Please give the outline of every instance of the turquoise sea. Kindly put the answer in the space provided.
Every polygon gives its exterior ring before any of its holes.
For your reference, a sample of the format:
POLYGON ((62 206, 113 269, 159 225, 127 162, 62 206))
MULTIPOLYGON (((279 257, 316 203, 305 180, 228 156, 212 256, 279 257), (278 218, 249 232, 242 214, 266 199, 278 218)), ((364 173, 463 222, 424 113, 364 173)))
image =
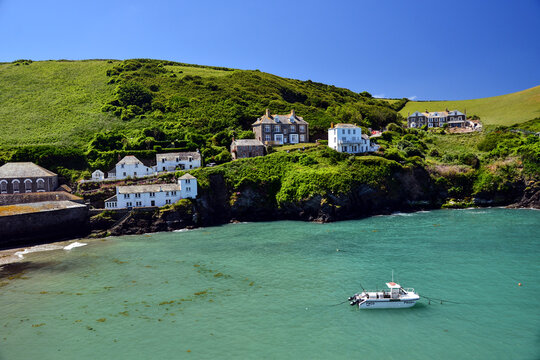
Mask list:
POLYGON ((248 359, 337 359, 356 358, 391 359, 540 359, 540 212, 534 210, 476 209, 472 210, 446 210, 374 217, 361 220, 322 224, 289 221, 237 224, 179 232, 120 237, 85 241, 87 246, 26 254, 15 271, 0 270, 0 359, 174 359, 179 358, 248 359), (421 295, 454 301, 445 303, 422 301, 410 309, 384 310, 360 310, 343 301, 362 287, 381 289, 393 270, 395 279, 404 287, 414 287, 421 295))

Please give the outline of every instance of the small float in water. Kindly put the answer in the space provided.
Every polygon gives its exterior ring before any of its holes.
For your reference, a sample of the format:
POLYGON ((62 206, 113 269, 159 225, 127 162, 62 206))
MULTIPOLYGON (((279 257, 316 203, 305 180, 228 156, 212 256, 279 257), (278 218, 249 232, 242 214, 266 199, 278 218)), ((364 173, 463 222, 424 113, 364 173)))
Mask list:
POLYGON ((404 289, 398 284, 392 281, 387 283, 386 284, 389 289, 388 291, 383 290, 381 291, 367 291, 363 288, 363 292, 354 295, 348 298, 350 305, 357 305, 361 309, 401 308, 409 308, 415 305, 420 298, 413 288, 404 289))

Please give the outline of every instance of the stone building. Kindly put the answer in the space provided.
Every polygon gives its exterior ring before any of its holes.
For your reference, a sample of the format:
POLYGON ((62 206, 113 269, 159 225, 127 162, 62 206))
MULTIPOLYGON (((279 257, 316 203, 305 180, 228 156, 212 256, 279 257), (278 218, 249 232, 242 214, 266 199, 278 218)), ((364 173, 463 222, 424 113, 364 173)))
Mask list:
POLYGON ((407 124, 409 128, 419 128, 426 124, 428 128, 438 127, 442 127, 446 124, 451 127, 464 127, 466 123, 466 113, 463 113, 457 110, 450 111, 447 109, 444 111, 428 112, 427 110, 423 113, 417 111, 412 114, 408 115, 407 120, 407 124))
POLYGON ((231 155, 233 160, 242 158, 246 158, 260 156, 264 156, 265 147, 261 141, 254 139, 248 139, 234 140, 233 138, 230 148, 231 155))
POLYGON ((48 192, 56 190, 58 186, 58 175, 31 162, 9 162, 0 167, 0 194, 7 194, 28 193, 37 192, 48 192))
POLYGON ((296 115, 293 109, 290 114, 284 115, 271 115, 269 109, 266 109, 266 113, 251 125, 255 134, 255 138, 267 145, 277 145, 303 143, 309 142, 309 124, 301 117, 296 115))

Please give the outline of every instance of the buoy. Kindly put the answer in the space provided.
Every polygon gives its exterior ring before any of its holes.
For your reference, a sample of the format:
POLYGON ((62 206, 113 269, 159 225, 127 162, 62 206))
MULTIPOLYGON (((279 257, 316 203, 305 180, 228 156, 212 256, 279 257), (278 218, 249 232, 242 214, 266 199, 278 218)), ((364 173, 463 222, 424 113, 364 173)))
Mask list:
POLYGON ((518 286, 522 286, 522 283, 518 283, 518 286))

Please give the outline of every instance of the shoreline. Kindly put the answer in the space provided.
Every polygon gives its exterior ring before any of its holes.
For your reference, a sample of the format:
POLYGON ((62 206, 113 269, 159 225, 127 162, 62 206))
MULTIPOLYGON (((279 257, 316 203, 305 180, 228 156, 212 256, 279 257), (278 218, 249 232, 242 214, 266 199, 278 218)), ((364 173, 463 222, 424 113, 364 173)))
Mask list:
MULTIPOLYGON (((5 265, 26 261, 24 255, 36 252, 59 250, 69 250, 75 247, 85 246, 94 241, 107 238, 115 238, 121 236, 136 236, 144 234, 120 234, 119 235, 100 237, 90 237, 67 239, 63 240, 13 248, 0 250, 0 273, 5 265), (66 249, 66 247, 76 244, 74 246, 66 249), (22 253, 21 256, 16 253, 22 253)), ((439 210, 469 210, 492 209, 528 210, 540 211, 538 208, 526 207, 495 206, 497 207, 475 207, 467 208, 422 210, 407 212, 399 211, 389 214, 384 214, 372 215, 368 217, 383 216, 393 216, 401 214, 410 214, 428 212, 439 210)), ((165 231, 146 232, 145 234, 152 234, 162 232, 180 232, 203 228, 205 227, 195 227, 190 226, 180 229, 165 231)), ((206 227, 212 227, 230 224, 241 224, 249 222, 233 220, 228 223, 205 226, 206 227)), ((352 219, 338 220, 335 222, 344 221, 349 221, 352 219)), ((312 221, 315 223, 327 223, 329 222, 312 221)))

